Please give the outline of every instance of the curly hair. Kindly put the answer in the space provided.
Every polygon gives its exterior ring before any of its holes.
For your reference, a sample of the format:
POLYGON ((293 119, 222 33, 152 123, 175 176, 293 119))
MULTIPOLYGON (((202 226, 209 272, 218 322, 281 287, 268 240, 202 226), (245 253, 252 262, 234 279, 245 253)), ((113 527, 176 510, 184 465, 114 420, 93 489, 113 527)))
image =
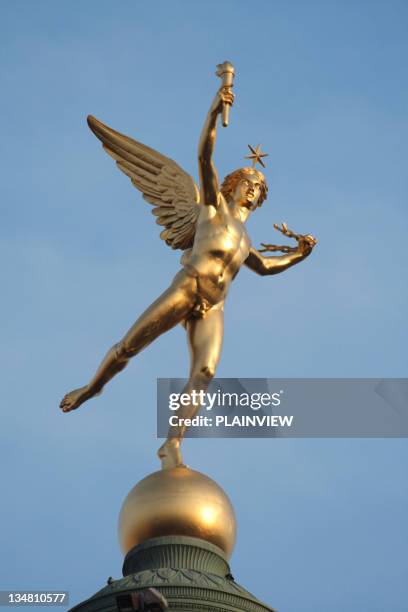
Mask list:
POLYGON ((220 190, 227 201, 235 190, 240 180, 244 179, 246 175, 257 175, 261 183, 260 194, 258 201, 257 206, 261 206, 267 197, 268 188, 265 177, 260 171, 250 167, 245 167, 234 171, 226 176, 221 186, 220 190))

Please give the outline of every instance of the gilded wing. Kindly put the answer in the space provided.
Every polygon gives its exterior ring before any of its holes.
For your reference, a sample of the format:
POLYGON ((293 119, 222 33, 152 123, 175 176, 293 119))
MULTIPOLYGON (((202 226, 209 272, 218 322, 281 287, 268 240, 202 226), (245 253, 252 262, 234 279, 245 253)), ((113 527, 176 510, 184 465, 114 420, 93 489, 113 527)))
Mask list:
POLYGON ((92 116, 88 116, 88 125, 93 132, 101 141, 105 150, 116 161, 118 168, 130 178, 134 186, 142 192, 145 200, 154 206, 152 213, 157 216, 156 222, 160 225, 165 227, 160 236, 171 248, 184 250, 192 247, 194 239, 197 219, 200 211, 199 202, 199 190, 191 177, 175 162, 154 150, 110 128, 92 116))

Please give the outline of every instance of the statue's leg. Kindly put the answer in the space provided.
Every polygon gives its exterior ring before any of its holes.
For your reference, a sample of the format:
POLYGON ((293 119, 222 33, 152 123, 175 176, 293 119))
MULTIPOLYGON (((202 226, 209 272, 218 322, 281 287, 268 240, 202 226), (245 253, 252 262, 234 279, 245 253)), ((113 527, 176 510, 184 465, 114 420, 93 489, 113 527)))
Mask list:
POLYGON ((125 335, 122 340, 110 349, 101 363, 95 375, 89 384, 66 395, 59 406, 66 412, 78 408, 83 402, 100 393, 105 385, 109 381, 118 373, 125 368, 129 360, 147 346, 160 335, 169 330, 184 319, 193 308, 196 300, 196 280, 181 270, 176 276, 172 284, 139 318, 125 335))
MULTIPOLYGON (((217 305, 207 312, 205 318, 190 318, 187 323, 187 330, 191 361, 190 377, 182 392, 190 394, 194 390, 198 392, 206 391, 214 376, 219 360, 222 346, 224 322, 223 303, 217 305)), ((170 427, 167 440, 157 452, 162 462, 162 469, 172 468, 183 464, 180 448, 181 442, 187 428, 183 425, 170 427)), ((192 419, 201 408, 191 403, 179 408, 176 414, 180 419, 192 419)))

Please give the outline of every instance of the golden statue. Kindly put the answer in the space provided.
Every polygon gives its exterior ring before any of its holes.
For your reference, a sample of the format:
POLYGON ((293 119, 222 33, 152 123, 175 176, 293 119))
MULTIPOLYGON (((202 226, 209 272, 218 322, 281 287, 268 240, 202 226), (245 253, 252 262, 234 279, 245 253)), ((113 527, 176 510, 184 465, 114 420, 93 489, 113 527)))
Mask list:
MULTIPOLYGON (((244 224, 249 216, 267 198, 267 185, 264 175, 256 167, 257 162, 264 166, 259 146, 251 149, 253 166, 241 168, 228 175, 220 186, 213 158, 218 117, 221 113, 223 125, 228 125, 228 112, 234 101, 232 90, 234 70, 229 61, 219 66, 216 74, 222 78, 222 85, 216 95, 206 118, 199 143, 198 158, 200 190, 189 175, 172 160, 152 149, 111 129, 93 117, 88 117, 89 127, 102 142, 104 150, 116 161, 118 168, 127 175, 146 201, 153 205, 153 214, 157 216, 157 223, 165 228, 160 235, 171 248, 184 250, 181 260, 182 267, 167 290, 141 315, 121 340, 109 350, 91 381, 86 385, 67 394, 59 405, 65 413, 75 409, 84 402, 100 393, 107 382, 127 366, 128 361, 162 334, 180 323, 185 326, 191 355, 191 366, 189 380, 183 392, 206 390, 214 376, 220 356, 223 334, 223 307, 230 285, 243 264, 260 275, 278 274, 309 256, 317 241, 312 236, 295 234, 284 225, 274 227, 287 236, 297 240, 297 247, 279 246, 264 243, 259 251, 252 246, 244 224), (282 251, 284 255, 272 256, 261 255, 267 251, 282 251)), ((186 427, 170 427, 168 438, 158 451, 164 469, 183 465, 180 446, 186 427)), ((191 404, 180 409, 177 415, 182 419, 192 418, 197 411, 197 406, 191 404)))

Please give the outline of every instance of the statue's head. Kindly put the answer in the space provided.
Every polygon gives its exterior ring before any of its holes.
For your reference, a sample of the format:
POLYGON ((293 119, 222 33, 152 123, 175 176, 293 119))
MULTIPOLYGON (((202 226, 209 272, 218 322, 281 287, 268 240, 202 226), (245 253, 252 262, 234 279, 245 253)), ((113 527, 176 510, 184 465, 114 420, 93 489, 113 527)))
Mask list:
POLYGON ((257 207, 262 205, 263 201, 267 198, 268 187, 264 175, 259 170, 249 167, 244 167, 233 172, 226 176, 221 186, 221 192, 227 200, 232 199, 241 205, 253 210, 257 207))

